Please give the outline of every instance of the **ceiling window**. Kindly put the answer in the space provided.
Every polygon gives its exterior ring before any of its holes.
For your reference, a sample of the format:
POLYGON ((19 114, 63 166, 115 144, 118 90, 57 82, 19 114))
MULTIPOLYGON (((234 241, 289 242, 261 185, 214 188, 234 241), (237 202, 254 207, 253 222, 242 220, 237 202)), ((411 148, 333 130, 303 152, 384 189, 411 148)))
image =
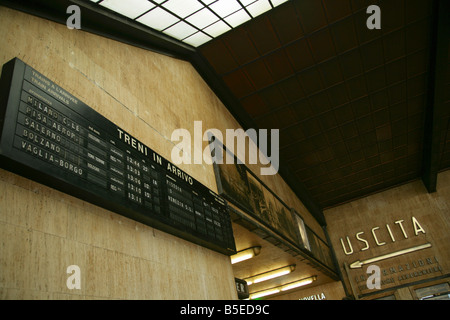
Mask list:
POLYGON ((90 0, 98 5, 108 9, 169 36, 192 46, 197 47, 254 18, 289 0, 126 0, 90 0))

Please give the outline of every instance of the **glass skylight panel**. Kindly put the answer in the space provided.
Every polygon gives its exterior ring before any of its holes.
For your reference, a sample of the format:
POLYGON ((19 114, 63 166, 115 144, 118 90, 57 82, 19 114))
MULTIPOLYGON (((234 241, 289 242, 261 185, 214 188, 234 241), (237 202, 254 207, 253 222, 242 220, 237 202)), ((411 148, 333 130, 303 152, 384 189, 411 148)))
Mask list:
POLYGON ((89 0, 95 3, 161 32, 171 37, 196 47, 201 45, 254 18, 266 12, 279 5, 289 0, 102 0, 89 0))
POLYGON ((212 25, 202 30, 211 36, 213 37, 217 37, 222 34, 232 29, 227 25, 227 24, 222 21, 218 21, 212 25))
POLYGON ((263 13, 268 11, 272 8, 268 0, 260 0, 253 3, 246 7, 252 16, 253 17, 255 17, 263 13))
POLYGON ((129 18, 134 19, 139 16, 156 6, 150 2, 146 0, 129 0, 125 1, 121 0, 104 0, 99 4, 107 8, 125 16, 129 18))
POLYGON ((229 15, 241 9, 243 7, 235 0, 218 0, 218 1, 210 5, 209 7, 221 17, 224 18, 229 15))
POLYGON ((212 38, 202 32, 197 32, 197 33, 183 40, 185 42, 195 47, 197 47, 211 40, 212 40, 212 38))
POLYGON ((138 18, 136 21, 140 22, 152 28, 160 31, 170 26, 179 21, 179 19, 165 10, 160 8, 161 7, 157 7, 144 15, 138 18))
POLYGON ((204 28, 210 25, 219 20, 219 18, 212 12, 207 8, 204 8, 186 19, 189 23, 191 23, 200 29, 204 28))
POLYGON ((251 18, 244 9, 242 9, 225 18, 224 20, 234 28, 247 21, 251 19, 251 18))
POLYGON ((272 3, 275 7, 279 5, 288 1, 289 0, 271 0, 272 3))
POLYGON ((211 3, 218 1, 216 0, 202 0, 203 4, 208 5, 213 4, 211 3))
POLYGON ((182 21, 181 21, 167 29, 164 30, 164 33, 175 38, 179 40, 182 40, 187 37, 197 32, 197 29, 196 29, 190 25, 182 21))
POLYGON ((170 0, 166 2, 161 5, 176 15, 182 18, 184 18, 201 9, 204 7, 199 1, 195 0, 170 0))
POLYGON ((240 1, 243 6, 247 6, 259 0, 240 0, 240 1))

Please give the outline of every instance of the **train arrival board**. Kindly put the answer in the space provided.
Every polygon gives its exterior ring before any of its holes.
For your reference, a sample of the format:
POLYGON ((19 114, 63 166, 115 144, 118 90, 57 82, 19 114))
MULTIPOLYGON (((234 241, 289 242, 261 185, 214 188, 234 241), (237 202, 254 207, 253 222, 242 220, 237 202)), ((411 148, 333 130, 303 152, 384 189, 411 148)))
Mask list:
POLYGON ((231 223, 226 202, 215 193, 141 142, 34 69, 16 58, 4 65, 0 85, 0 163, 3 168, 158 229, 224 254, 230 255, 236 252, 231 223))

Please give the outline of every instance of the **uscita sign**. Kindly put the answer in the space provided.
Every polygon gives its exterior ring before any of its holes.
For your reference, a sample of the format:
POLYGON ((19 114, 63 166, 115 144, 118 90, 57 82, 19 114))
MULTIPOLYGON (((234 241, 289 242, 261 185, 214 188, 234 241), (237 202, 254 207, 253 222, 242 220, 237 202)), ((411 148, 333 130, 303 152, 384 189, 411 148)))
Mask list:
MULTIPOLYGON (((400 238, 408 239, 409 235, 405 227, 406 225, 405 220, 398 220, 391 224, 387 224, 383 227, 378 226, 371 228, 370 232, 361 231, 356 233, 353 237, 346 236, 345 239, 340 238, 340 242, 343 250, 346 255, 350 255, 354 253, 354 247, 352 243, 356 240, 358 244, 364 244, 360 251, 364 251, 369 249, 370 245, 368 240, 374 240, 370 242, 377 244, 375 246, 381 246, 385 245, 389 242, 394 242, 400 238), (389 236, 382 238, 380 235, 383 228, 389 236)), ((415 236, 417 236, 421 233, 426 234, 425 229, 421 225, 417 219, 413 216, 410 223, 411 223, 415 236)))

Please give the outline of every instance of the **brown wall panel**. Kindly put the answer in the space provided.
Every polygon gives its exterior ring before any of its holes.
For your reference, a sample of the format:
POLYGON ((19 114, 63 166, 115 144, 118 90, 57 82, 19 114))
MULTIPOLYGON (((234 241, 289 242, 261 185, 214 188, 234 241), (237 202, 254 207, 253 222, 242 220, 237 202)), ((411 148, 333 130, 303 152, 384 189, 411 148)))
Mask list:
POLYGON ((404 287, 434 279, 448 279, 450 271, 450 170, 438 174, 438 189, 436 193, 429 194, 420 180, 392 189, 325 211, 330 237, 346 286, 350 292, 352 284, 358 296, 372 295, 378 291, 404 287), (376 265, 380 267, 381 275, 381 289, 371 289, 367 287, 367 281, 373 273, 366 270, 371 265, 376 265), (360 268, 350 268, 355 261, 367 262, 360 268), (387 257, 387 255, 399 252, 397 256, 387 257), (419 246, 428 245, 429 247, 418 250, 419 246), (349 266, 346 272, 344 264, 349 266))

